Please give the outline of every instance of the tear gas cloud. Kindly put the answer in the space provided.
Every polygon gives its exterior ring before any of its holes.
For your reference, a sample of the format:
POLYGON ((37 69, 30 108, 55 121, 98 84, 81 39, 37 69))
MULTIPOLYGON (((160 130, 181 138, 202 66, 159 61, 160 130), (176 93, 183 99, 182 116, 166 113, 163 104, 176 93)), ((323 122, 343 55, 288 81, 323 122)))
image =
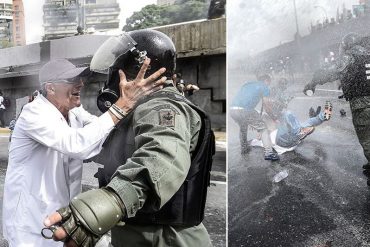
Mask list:
MULTIPOLYGON (((265 50, 293 40, 296 32, 296 25, 294 11, 294 0, 273 1, 269 0, 234 0, 228 2, 227 9, 228 58, 228 62, 231 67, 245 61, 246 57, 254 55, 265 50)), ((352 10, 352 5, 358 5, 358 0, 295 0, 297 12, 299 32, 302 37, 310 32, 311 24, 315 25, 319 21, 322 23, 327 14, 328 19, 332 18, 336 19, 337 11, 342 12, 344 7, 348 10, 352 10)))

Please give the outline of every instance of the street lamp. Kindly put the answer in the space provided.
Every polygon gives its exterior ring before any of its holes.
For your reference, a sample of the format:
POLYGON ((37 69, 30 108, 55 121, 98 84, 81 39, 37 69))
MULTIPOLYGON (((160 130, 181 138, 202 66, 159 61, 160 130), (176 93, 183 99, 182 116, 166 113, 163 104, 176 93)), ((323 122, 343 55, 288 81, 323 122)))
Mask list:
POLYGON ((293 0, 294 10, 295 17, 296 27, 297 37, 301 36, 300 35, 299 31, 298 22, 297 12, 295 0, 293 0))
POLYGON ((316 5, 313 7, 317 9, 318 8, 322 10, 324 12, 326 20, 328 20, 328 17, 327 12, 324 7, 323 7, 319 5, 316 5))

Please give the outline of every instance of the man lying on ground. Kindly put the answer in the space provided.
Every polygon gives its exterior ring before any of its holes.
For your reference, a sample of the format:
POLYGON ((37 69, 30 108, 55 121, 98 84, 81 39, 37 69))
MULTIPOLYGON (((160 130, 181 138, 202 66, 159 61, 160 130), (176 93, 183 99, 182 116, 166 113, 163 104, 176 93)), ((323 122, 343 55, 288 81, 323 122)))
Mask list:
MULTIPOLYGON (((330 119, 332 114, 332 106, 331 102, 327 101, 324 108, 324 111, 319 112, 316 116, 310 118, 306 121, 301 123, 295 115, 290 111, 285 108, 282 108, 278 101, 271 99, 269 103, 265 104, 266 106, 265 110, 268 116, 271 118, 269 126, 271 133, 270 135, 274 150, 279 154, 294 150, 308 135, 312 134, 315 129, 315 127, 330 119)), ((253 139, 250 145, 253 146, 262 146, 261 140, 253 139)))

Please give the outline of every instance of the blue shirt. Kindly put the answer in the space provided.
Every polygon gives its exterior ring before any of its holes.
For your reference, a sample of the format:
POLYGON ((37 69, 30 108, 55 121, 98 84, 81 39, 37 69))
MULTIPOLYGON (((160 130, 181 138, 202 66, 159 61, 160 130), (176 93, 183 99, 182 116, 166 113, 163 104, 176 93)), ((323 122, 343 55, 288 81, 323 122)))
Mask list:
POLYGON ((252 81, 244 84, 235 97, 232 102, 231 106, 244 108, 247 110, 253 110, 257 105, 262 98, 262 97, 266 97, 269 96, 270 92, 269 87, 262 81, 252 81))

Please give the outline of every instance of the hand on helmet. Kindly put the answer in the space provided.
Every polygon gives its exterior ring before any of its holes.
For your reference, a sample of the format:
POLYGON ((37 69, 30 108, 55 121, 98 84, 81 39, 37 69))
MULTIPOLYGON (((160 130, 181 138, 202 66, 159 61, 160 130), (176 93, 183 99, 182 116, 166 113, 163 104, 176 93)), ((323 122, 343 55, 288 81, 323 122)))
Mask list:
POLYGON ((115 104, 119 107, 127 112, 134 107, 134 106, 139 99, 144 96, 161 89, 164 83, 168 79, 164 76, 160 77, 166 70, 165 68, 161 68, 148 77, 144 78, 146 72, 148 68, 150 63, 150 59, 146 58, 140 70, 135 79, 131 81, 127 81, 126 76, 122 70, 119 70, 120 82, 119 87, 120 85, 120 92, 121 96, 115 104))

